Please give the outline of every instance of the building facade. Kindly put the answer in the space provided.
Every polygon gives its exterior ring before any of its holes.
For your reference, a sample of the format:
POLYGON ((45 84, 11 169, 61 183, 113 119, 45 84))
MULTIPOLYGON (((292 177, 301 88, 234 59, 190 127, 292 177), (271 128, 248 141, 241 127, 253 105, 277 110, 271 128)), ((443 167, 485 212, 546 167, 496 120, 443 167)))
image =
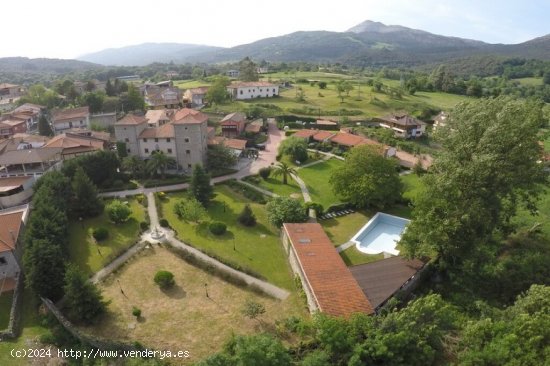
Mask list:
POLYGON ((61 110, 56 110, 52 112, 52 124, 53 130, 55 135, 62 133, 66 130, 74 128, 90 128, 90 115, 89 108, 87 107, 72 108, 61 110))
POLYGON ((237 83, 233 83, 227 87, 227 91, 231 94, 232 99, 241 100, 251 99, 258 98, 265 98, 277 96, 279 95, 279 86, 268 82, 239 82, 237 83))

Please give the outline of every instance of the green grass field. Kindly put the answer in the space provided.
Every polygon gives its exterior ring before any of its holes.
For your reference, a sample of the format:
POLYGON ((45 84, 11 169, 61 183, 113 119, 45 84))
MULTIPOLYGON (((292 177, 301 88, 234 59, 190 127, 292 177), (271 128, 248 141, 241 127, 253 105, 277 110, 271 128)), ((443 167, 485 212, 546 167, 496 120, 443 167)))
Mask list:
POLYGON ((185 222, 179 219, 174 212, 174 205, 180 199, 187 197, 185 192, 167 194, 168 199, 162 202, 164 216, 175 230, 182 241, 231 262, 250 269, 260 274, 273 284, 289 289, 293 288, 293 278, 283 249, 279 239, 278 230, 269 224, 264 206, 250 201, 232 191, 223 184, 215 187, 215 197, 208 208, 208 218, 199 224, 185 222), (237 222, 237 216, 248 202, 257 219, 257 224, 253 228, 245 227, 237 222), (208 221, 217 221, 224 222, 227 226, 227 232, 220 236, 215 236, 208 231, 208 221))
POLYGON ((347 249, 340 253, 340 255, 346 264, 347 266, 351 266, 361 264, 373 262, 384 258, 383 254, 370 255, 360 252, 355 246, 351 246, 351 247, 347 249))
POLYGON ((93 218, 85 219, 81 223, 77 221, 71 222, 69 228, 69 252, 70 260, 81 268, 85 272, 90 275, 96 272, 111 261, 113 257, 125 250, 137 241, 140 231, 139 223, 145 220, 145 208, 134 199, 127 199, 132 210, 132 215, 128 221, 120 225, 116 225, 110 222, 105 212, 98 216, 93 218), (96 244, 91 234, 93 229, 99 227, 106 227, 109 231, 109 237, 100 243, 96 244))
POLYGON ((297 198, 302 199, 301 191, 297 183, 290 177, 288 177, 288 181, 286 185, 282 183, 282 176, 274 177, 270 176, 265 180, 258 176, 254 176, 258 179, 250 178, 244 180, 247 182, 274 193, 283 196, 292 196, 297 198))
POLYGON ((195 88, 203 86, 208 86, 211 84, 210 83, 206 81, 196 80, 181 80, 179 81, 174 81, 174 86, 179 88, 182 89, 186 89, 195 88))
POLYGON ((535 78, 537 77, 528 77, 524 78, 512 79, 512 81, 516 81, 520 83, 522 85, 531 86, 535 86, 542 85, 543 81, 541 77, 535 78))
POLYGON ((332 191, 332 187, 329 180, 331 172, 343 166, 346 162, 336 159, 331 159, 326 161, 298 170, 298 174, 306 184, 307 186, 313 202, 320 203, 326 209, 332 204, 341 202, 332 191))
POLYGON ((335 247, 346 243, 357 233, 359 229, 365 225, 372 216, 371 214, 364 211, 360 211, 343 216, 319 221, 325 231, 335 247))

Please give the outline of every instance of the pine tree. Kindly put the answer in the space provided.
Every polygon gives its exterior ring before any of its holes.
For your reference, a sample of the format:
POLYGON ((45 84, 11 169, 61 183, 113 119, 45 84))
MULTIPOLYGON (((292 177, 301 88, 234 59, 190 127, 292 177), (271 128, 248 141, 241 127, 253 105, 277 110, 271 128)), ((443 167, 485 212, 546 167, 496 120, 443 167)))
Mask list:
POLYGON ((94 185, 84 171, 82 167, 78 167, 72 181, 73 194, 72 207, 72 212, 78 217, 91 217, 96 216, 102 212, 104 207, 103 203, 98 196, 97 188, 94 185))
POLYGON ((106 85, 105 90, 107 95, 110 96, 115 96, 116 94, 116 89, 114 85, 112 84, 110 79, 108 79, 106 85))
POLYGON ((47 118, 43 115, 39 118, 38 127, 39 135, 44 136, 52 136, 53 132, 50 125, 47 120, 47 118))
POLYGON ((74 319, 90 324, 95 318, 105 312, 106 303, 104 301, 100 291, 94 284, 88 281, 85 274, 75 265, 70 265, 65 275, 65 283, 64 287, 66 303, 70 310, 70 313, 74 319))
MULTIPOLYGON (((65 272, 65 266, 63 252, 60 245, 43 239, 32 239, 26 241, 26 246, 23 260, 25 271, 25 276, 26 286, 31 289, 36 294, 47 298, 53 301, 58 300, 63 294, 63 280, 65 272)), ((35 217, 34 220, 40 220, 35 217)))
POLYGON ((189 189, 193 197, 199 201, 203 206, 207 206, 211 198, 213 193, 213 189, 210 183, 210 176, 203 168, 199 163, 193 169, 189 189))
POLYGON ((241 212, 238 217, 238 221, 242 224, 246 226, 254 226, 256 223, 256 218, 251 209, 250 205, 246 204, 241 212))

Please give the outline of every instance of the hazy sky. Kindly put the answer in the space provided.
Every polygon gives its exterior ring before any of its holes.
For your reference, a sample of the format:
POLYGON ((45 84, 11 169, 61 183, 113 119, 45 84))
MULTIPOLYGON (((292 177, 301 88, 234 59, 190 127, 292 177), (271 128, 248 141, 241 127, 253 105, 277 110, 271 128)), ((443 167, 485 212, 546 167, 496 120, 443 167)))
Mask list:
POLYGON ((271 1, 245 0, 201 0, 197 1, 175 0, 49 0, 8 0, 1 3, 3 35, 0 44, 0 57, 13 56, 70 58, 100 49, 150 42, 172 42, 202 44, 228 47, 251 42, 264 38, 282 35, 301 30, 318 30, 343 31, 367 19, 390 24, 397 24, 441 34, 482 40, 493 43, 517 43, 550 33, 550 0, 384 0, 342 0, 334 1, 312 0, 275 0, 271 1))

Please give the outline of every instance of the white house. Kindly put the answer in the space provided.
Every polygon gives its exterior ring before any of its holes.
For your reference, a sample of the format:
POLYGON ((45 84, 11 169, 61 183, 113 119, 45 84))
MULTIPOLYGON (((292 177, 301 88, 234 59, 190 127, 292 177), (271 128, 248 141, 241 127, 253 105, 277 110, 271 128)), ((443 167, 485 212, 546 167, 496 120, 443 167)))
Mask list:
POLYGON ((263 98, 278 96, 279 94, 279 86, 268 82, 257 81, 259 82, 243 82, 233 83, 228 86, 227 89, 233 99, 242 100, 246 99, 263 98))

